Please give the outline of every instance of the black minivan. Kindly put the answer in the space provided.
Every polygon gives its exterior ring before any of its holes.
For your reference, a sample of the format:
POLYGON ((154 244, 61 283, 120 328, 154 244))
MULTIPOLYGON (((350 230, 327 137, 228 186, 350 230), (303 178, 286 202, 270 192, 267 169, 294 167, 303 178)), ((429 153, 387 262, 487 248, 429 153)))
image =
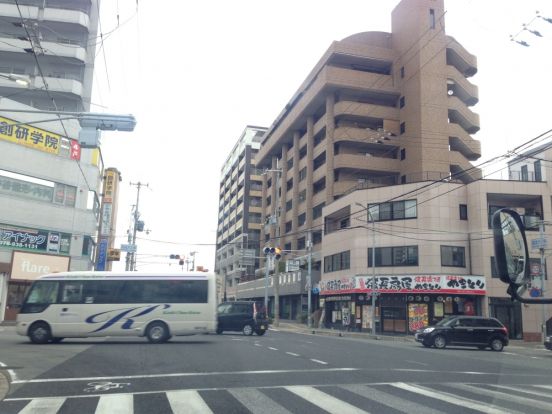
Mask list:
POLYGON ((263 305, 257 302, 251 301, 237 301, 233 302, 225 302, 220 304, 217 309, 217 335, 225 331, 240 331, 245 335, 249 336, 255 333, 260 336, 264 334, 268 328, 268 320, 263 305))
POLYGON ((489 347, 495 351, 502 351, 503 347, 509 344, 507 328, 498 320, 494 318, 471 316, 449 316, 439 322, 435 325, 418 330, 415 335, 415 340, 427 347, 433 346, 439 349, 445 348, 447 345, 462 346, 473 346, 482 349, 489 347))

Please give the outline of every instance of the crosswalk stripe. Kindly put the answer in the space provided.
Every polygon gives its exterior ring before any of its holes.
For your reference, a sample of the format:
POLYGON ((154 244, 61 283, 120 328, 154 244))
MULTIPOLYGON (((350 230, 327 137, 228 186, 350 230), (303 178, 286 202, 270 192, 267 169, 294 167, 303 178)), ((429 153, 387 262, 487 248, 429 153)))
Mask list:
POLYGON ((97 407, 94 414, 132 414, 134 411, 134 403, 132 394, 114 394, 110 395, 105 395, 100 397, 97 407))
POLYGON ((551 398, 551 397, 550 393, 545 393, 538 391, 533 391, 526 388, 518 387, 512 387, 503 385, 493 384, 487 384, 490 386, 496 388, 508 390, 538 396, 549 398, 551 398))
POLYGON ((184 390, 180 391, 176 391, 166 392, 166 395, 174 414, 209 413, 213 413, 212 411, 197 391, 189 390, 184 390))
POLYGON ((431 408, 390 394, 378 389, 363 385, 355 384, 350 384, 348 385, 341 385, 340 387, 346 390, 368 399, 373 400, 379 403, 405 413, 418 412, 423 412, 426 414, 440 414, 441 411, 431 409, 431 408))
POLYGON ((242 389, 236 389, 228 390, 234 397, 250 411, 254 414, 263 414, 267 413, 276 414, 291 414, 289 411, 261 392, 256 389, 240 388, 242 389))
MULTIPOLYGON (((473 385, 455 384, 454 388, 457 388, 471 392, 476 394, 489 396, 495 399, 494 404, 499 405, 496 401, 496 399, 500 399, 516 403, 525 403, 546 410, 550 410, 550 404, 546 403, 540 402, 534 399, 525 398, 525 397, 514 396, 502 392, 490 390, 486 388, 477 387, 473 385)), ((512 412, 512 409, 508 408, 508 412, 512 412)))
POLYGON ((392 386, 408 391, 446 402, 451 404, 456 405, 491 414, 502 414, 505 410, 495 409, 484 404, 480 404, 475 401, 444 392, 436 392, 421 386, 410 385, 405 383, 393 383, 392 386))
POLYGON ((323 392, 315 388, 307 386, 289 386, 284 388, 313 404, 332 414, 367 414, 367 412, 356 407, 348 403, 323 392))
POLYGON ((32 400, 21 410, 19 414, 55 414, 63 404, 66 398, 38 398, 32 400))
POLYGON ((552 386, 548 385, 535 385, 535 387, 541 388, 548 389, 552 390, 552 386))

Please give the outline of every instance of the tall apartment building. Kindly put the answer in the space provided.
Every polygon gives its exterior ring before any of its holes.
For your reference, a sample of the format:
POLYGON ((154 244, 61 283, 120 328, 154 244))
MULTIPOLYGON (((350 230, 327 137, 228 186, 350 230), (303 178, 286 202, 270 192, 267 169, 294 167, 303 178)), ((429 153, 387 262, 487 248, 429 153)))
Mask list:
POLYGON ((0 95, 39 109, 67 111, 88 111, 90 106, 96 45, 99 41, 97 32, 99 0, 18 0, 19 9, 13 0, 0 0, 0 95), (50 95, 55 101, 55 107, 45 91, 45 82, 50 95), (36 63, 33 53, 36 53, 40 67, 36 63), (14 82, 21 79, 25 82, 14 82), (34 52, 31 46, 31 42, 34 46, 34 52))
POLYGON ((13 319, 31 281, 43 273, 64 270, 89 270, 93 268, 100 207, 99 199, 103 168, 100 150, 82 149, 78 143, 79 123, 73 119, 57 120, 54 114, 36 113, 36 110, 89 111, 94 57, 97 42, 98 0, 18 0, 19 7, 12 1, 0 1, 0 154, 0 315, 0 319, 13 319))
POLYGON ((259 245, 262 217, 261 205, 262 179, 262 172, 255 167, 254 156, 259 151, 261 139, 267 128, 252 126, 247 126, 241 135, 221 169, 221 176, 219 192, 219 209, 217 233, 217 245, 215 269, 220 281, 220 298, 236 298, 236 288, 239 282, 254 279, 255 269, 259 267, 259 245))
POLYGON ((262 208, 264 219, 279 210, 279 223, 267 232, 261 229, 262 242, 272 241, 279 233, 281 246, 287 250, 305 250, 307 229, 314 229, 313 239, 315 251, 319 250, 323 225, 322 208, 357 188, 369 188, 449 178, 467 183, 481 177, 481 172, 470 163, 481 156, 480 143, 471 136, 479 130, 479 117, 469 107, 478 102, 478 88, 467 79, 477 72, 477 59, 452 37, 445 33, 443 0, 402 0, 392 12, 392 33, 376 32, 357 33, 340 41, 333 42, 265 134, 256 162, 259 167, 280 171, 263 177, 262 208))

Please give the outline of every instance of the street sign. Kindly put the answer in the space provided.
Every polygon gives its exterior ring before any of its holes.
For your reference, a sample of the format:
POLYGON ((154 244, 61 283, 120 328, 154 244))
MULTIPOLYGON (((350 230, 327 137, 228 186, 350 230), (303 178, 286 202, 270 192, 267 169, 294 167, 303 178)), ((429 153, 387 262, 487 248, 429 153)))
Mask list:
POLYGON ((97 262, 95 268, 96 271, 105 271, 107 259, 108 241, 107 239, 101 239, 98 244, 98 253, 97 262))
POLYGON ((300 269, 301 261, 297 259, 289 259, 287 260, 286 261, 286 272, 298 271, 300 269))
POLYGON ((135 253, 137 250, 137 246, 134 244, 121 244, 121 246, 120 250, 123 252, 131 253, 135 253))
POLYGON ((531 248, 535 250, 538 249, 546 249, 547 247, 547 239, 545 238, 539 238, 531 240, 531 248))
POLYGON ((107 260, 110 261, 120 261, 120 255, 121 251, 118 249, 109 248, 107 252, 107 260))

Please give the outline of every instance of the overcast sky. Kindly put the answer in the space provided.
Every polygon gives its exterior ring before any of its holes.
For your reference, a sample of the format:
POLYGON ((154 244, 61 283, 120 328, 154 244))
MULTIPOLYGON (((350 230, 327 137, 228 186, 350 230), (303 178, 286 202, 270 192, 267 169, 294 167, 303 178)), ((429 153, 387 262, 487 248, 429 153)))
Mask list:
MULTIPOLYGON (((197 250, 196 263, 213 270, 214 266, 220 171, 222 165, 246 125, 269 126, 331 43, 355 33, 366 31, 390 31, 390 13, 399 0, 279 0, 191 1, 103 0, 101 4, 101 28, 104 35, 103 49, 97 48, 94 84, 92 111, 135 114, 138 124, 134 133, 103 133, 102 149, 106 167, 117 167, 122 174, 116 245, 124 243, 136 192, 128 181, 150 184, 141 194, 140 211, 150 234, 138 234, 138 271, 170 270, 168 254, 187 254, 197 250)), ((544 35, 541 39, 526 31, 516 38, 532 45, 527 48, 511 42, 509 36, 517 33, 533 19, 537 10, 544 16, 552 18, 552 4, 545 0, 449 0, 444 2, 446 30, 478 58, 478 74, 469 80, 478 85, 480 102, 471 109, 480 114, 481 129, 474 137, 482 142, 483 155, 478 163, 500 154, 552 127, 549 107, 552 76, 552 24, 538 18, 529 26, 544 35)), ((125 268, 123 261, 115 269, 125 268)))

